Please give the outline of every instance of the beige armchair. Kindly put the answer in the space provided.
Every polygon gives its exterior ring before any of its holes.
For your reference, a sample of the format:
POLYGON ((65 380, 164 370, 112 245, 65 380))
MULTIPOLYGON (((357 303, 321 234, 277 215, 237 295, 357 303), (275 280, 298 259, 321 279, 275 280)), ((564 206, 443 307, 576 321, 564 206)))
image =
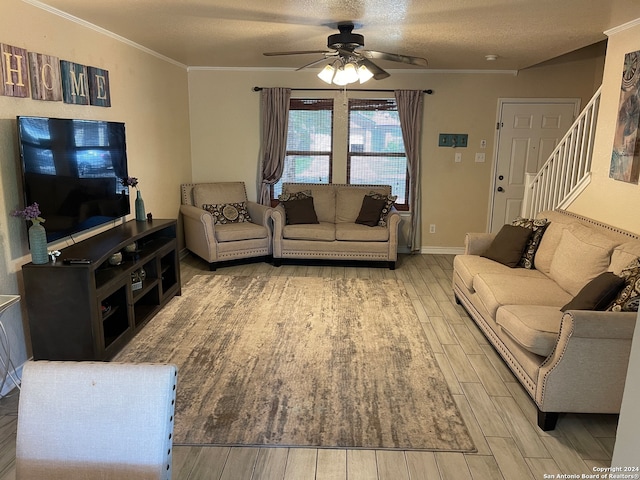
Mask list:
POLYGON ((247 200, 246 190, 243 182, 222 182, 218 183, 181 184, 181 211, 183 222, 186 248, 190 251, 208 262, 211 270, 215 270, 219 262, 255 257, 270 257, 272 253, 272 232, 270 219, 272 208, 247 200))

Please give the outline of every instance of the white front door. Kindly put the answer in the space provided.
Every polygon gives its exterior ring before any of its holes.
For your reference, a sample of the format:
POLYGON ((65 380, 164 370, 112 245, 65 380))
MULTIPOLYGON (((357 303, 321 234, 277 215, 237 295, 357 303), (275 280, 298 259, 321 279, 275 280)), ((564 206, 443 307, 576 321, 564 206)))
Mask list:
POLYGON ((512 99, 499 101, 497 147, 490 210, 490 231, 497 232, 505 224, 509 223, 520 215, 524 196, 525 180, 525 173, 537 173, 544 164, 555 147, 570 127, 579 110, 580 99, 512 99))

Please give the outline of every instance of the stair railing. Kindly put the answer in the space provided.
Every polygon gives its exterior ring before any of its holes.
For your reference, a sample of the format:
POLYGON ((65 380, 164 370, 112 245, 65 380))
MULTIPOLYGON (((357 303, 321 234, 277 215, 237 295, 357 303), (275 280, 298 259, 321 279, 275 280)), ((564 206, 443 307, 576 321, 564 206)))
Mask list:
POLYGON ((538 173, 527 176, 522 212, 523 217, 532 218, 541 211, 564 208, 570 204, 590 182, 593 148, 601 91, 600 87, 550 155, 548 159, 538 173))

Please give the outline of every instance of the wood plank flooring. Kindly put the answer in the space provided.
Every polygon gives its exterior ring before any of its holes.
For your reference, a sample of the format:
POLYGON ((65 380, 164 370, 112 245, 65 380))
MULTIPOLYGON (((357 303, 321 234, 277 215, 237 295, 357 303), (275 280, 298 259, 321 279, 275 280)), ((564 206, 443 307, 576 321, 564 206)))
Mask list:
MULTIPOLYGON (((547 475, 577 475, 593 473, 593 467, 610 466, 618 419, 617 415, 562 415, 554 432, 543 432, 536 426, 536 407, 463 309, 454 302, 451 286, 452 255, 405 255, 400 257, 396 271, 376 267, 314 266, 284 265, 278 268, 266 263, 253 263, 225 267, 213 272, 198 258, 188 255, 181 262, 182 284, 198 274, 314 276, 376 278, 397 278, 403 280, 455 399, 474 439, 478 452, 473 454, 431 452, 288 448, 174 447, 173 478, 177 480, 506 480, 538 480, 547 475)), ((14 392, 0 401, 0 480, 15 479, 15 440, 18 395, 14 392)))

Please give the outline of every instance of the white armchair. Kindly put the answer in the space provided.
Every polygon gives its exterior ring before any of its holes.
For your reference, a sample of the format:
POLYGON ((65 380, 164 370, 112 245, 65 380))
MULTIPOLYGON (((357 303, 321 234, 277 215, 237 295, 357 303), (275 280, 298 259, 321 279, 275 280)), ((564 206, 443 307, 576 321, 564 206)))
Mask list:
POLYGON ((24 365, 19 404, 16 449, 16 480, 77 480, 84 479, 119 480, 169 480, 171 476, 173 422, 176 392, 177 370, 174 365, 154 364, 129 364, 115 363, 30 361, 24 365))
POLYGON ((216 270, 217 262, 255 257, 267 257, 272 255, 272 241, 271 214, 272 208, 247 200, 246 190, 243 182, 221 182, 217 183, 181 184, 181 204, 180 211, 182 215, 186 248, 190 251, 208 262, 211 270, 216 270), (240 203, 245 206, 249 219, 242 215, 240 219, 249 221, 237 221, 237 207, 240 203), (231 206, 229 209, 233 215, 225 218, 225 206, 231 206), (209 211, 203 209, 203 205, 208 205, 209 211))

